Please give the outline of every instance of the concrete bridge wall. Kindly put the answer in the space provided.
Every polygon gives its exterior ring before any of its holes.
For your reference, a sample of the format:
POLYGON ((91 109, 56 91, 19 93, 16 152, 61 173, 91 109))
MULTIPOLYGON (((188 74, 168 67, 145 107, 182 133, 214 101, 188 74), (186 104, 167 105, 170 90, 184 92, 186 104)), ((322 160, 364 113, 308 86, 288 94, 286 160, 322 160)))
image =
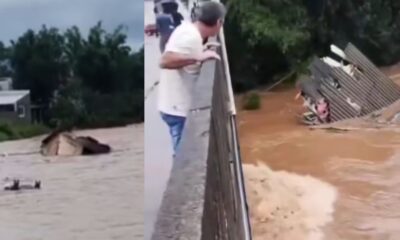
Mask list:
POLYGON ((181 146, 173 163, 171 174, 165 191, 152 236, 153 240, 179 239, 208 240, 214 239, 233 240, 244 240, 251 239, 247 213, 247 209, 242 178, 240 152, 238 148, 235 121, 234 117, 231 113, 229 90, 228 84, 223 61, 212 61, 204 64, 194 92, 192 111, 188 117, 182 140, 181 146))

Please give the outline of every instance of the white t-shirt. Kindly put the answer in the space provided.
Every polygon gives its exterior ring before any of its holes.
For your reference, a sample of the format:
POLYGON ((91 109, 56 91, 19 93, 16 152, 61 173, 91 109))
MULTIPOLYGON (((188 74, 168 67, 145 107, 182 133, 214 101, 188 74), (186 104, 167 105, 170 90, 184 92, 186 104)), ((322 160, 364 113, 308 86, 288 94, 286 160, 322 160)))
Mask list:
MULTIPOLYGON (((201 67, 200 63, 189 65, 179 69, 161 69, 159 90, 158 105, 159 111, 167 114, 186 117, 191 107, 191 100, 194 82, 196 81, 199 75, 201 67)), ((184 22, 177 27, 171 35, 165 48, 165 52, 174 52, 195 57, 202 53, 203 49, 203 41, 199 31, 192 22, 184 22)))

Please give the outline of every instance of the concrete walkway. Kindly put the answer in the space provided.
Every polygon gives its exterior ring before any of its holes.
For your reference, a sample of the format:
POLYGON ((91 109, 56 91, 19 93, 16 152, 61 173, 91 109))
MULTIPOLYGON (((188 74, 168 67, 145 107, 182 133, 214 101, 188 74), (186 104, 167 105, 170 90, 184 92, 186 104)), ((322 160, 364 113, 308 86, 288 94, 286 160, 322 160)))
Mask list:
MULTIPOLYGON (((154 225, 164 192, 169 178, 172 165, 172 146, 167 127, 161 119, 157 107, 157 97, 158 89, 156 86, 154 90, 148 93, 148 91, 159 79, 160 70, 158 66, 160 55, 158 38, 145 36, 145 93, 147 97, 145 101, 145 239, 149 240, 152 234, 154 225)), ((153 1, 145 1, 145 25, 155 23, 155 17, 153 11, 154 5, 153 1)), ((187 19, 188 14, 184 6, 180 5, 179 9, 182 15, 187 19)))
MULTIPOLYGON (((157 108, 157 87, 148 97, 145 102, 145 190, 145 240, 150 239, 153 231, 153 226, 156 220, 157 215, 169 176, 172 164, 172 147, 168 133, 168 129, 161 120, 157 108)), ((158 64, 160 56, 157 37, 149 37, 145 36, 145 93, 159 78, 159 71, 158 64)), ((145 1, 145 24, 154 23, 153 5, 153 1, 145 1)))

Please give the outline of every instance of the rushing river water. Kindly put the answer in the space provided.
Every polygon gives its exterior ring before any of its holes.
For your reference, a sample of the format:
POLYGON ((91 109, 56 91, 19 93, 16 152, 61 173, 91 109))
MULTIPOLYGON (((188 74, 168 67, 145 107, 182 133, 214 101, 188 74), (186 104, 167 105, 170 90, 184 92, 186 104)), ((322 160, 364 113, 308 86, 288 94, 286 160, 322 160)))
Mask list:
MULTIPOLYGON (((0 157, 0 176, 2 180, 6 178, 19 178, 29 180, 39 179, 42 183, 42 190, 19 192, 0 192, 0 239, 9 240, 88 240, 92 239, 101 240, 122 240, 143 239, 143 219, 144 151, 144 133, 143 125, 135 125, 127 127, 76 132, 77 135, 88 135, 110 145, 114 150, 111 154, 92 156, 64 157, 44 157, 38 154, 0 157)), ((17 153, 38 151, 42 137, 32 139, 2 143, 0 145, 0 153, 17 153)))
MULTIPOLYGON (((311 130, 296 123, 296 114, 300 112, 301 104, 294 101, 295 92, 291 90, 281 90, 263 95, 262 109, 258 111, 239 113, 240 121, 241 147, 244 161, 249 164, 254 164, 258 162, 266 164, 272 169, 274 174, 267 171, 260 172, 261 176, 258 181, 254 170, 248 171, 246 176, 249 192, 250 209, 253 209, 253 228, 256 234, 256 239, 286 239, 295 240, 316 239, 339 240, 395 240, 400 239, 400 215, 397 211, 400 207, 400 135, 398 130, 362 130, 337 133, 320 130, 311 130), (284 215, 285 219, 277 220, 277 207, 272 212, 271 203, 275 202, 284 203, 292 190, 277 192, 281 189, 302 189, 298 203, 294 204, 298 210, 301 203, 302 194, 321 192, 321 194, 310 197, 306 200, 313 203, 312 210, 307 212, 304 218, 297 220, 304 221, 303 226, 309 224, 311 219, 317 219, 321 216, 311 216, 323 213, 332 215, 325 219, 331 218, 325 226, 312 225, 320 227, 322 234, 315 238, 306 238, 300 235, 290 235, 286 234, 295 228, 289 222, 287 229, 275 224, 280 221, 281 225, 288 221, 288 214, 284 215), (329 185, 307 184, 300 184, 307 175, 329 185), (278 186, 263 186, 265 180, 275 179, 278 186), (334 211, 330 213, 327 199, 333 203, 334 211), (276 231, 273 238, 267 238, 266 232, 276 231), (292 180, 287 179, 289 175, 303 176, 292 180), (264 202, 256 197, 262 195, 264 190, 264 202), (334 196, 334 191, 338 192, 335 200, 327 195, 334 196)), ((311 225, 309 231, 315 231, 311 225)), ((293 192, 291 199, 296 199, 293 192)), ((285 207, 290 208, 287 203, 285 207)))

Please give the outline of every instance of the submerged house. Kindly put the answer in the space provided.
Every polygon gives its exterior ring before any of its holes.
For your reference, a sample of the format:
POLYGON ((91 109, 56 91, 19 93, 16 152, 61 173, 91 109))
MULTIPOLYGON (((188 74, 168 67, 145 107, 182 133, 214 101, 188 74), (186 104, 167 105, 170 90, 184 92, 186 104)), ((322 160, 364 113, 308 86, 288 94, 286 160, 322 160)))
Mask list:
POLYGON ((105 144, 99 143, 96 139, 87 136, 83 137, 76 137, 70 133, 59 131, 55 131, 45 138, 42 142, 41 149, 41 153, 46 156, 66 156, 87 155, 102 154, 111 152, 111 147, 105 144))
POLYGON ((27 123, 31 123, 31 109, 30 90, 7 90, 5 91, 0 91, 0 119, 10 121, 22 121, 27 123))
POLYGON ((308 111, 302 115, 302 122, 308 125, 314 125, 327 124, 344 120, 364 117, 389 106, 400 99, 400 86, 398 85, 382 72, 360 51, 349 42, 344 50, 342 50, 334 45, 331 45, 331 54, 337 58, 337 61, 329 57, 315 58, 309 67, 311 74, 310 78, 305 81, 298 82, 298 86, 305 105, 308 111))

